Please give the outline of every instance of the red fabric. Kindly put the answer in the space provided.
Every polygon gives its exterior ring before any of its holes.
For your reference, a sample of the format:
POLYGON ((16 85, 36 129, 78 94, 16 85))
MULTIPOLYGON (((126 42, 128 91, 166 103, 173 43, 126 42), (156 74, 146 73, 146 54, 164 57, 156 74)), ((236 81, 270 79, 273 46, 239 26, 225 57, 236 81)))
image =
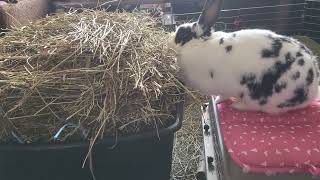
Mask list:
POLYGON ((277 173, 288 173, 303 172, 310 173, 315 176, 320 176, 320 101, 316 102, 308 108, 303 109, 276 116, 258 112, 241 112, 230 107, 231 101, 226 101, 218 106, 220 112, 221 126, 225 144, 231 157, 244 171, 249 172, 272 174, 277 173))

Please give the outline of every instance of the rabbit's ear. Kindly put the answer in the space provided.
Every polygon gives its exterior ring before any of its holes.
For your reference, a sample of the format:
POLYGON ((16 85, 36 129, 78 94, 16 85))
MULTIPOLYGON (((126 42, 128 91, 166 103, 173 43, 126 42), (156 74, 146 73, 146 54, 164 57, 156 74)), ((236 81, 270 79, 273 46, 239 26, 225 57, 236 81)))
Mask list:
POLYGON ((204 29, 204 31, 211 29, 211 28, 215 23, 217 20, 219 16, 219 12, 221 8, 222 0, 206 0, 206 2, 204 6, 203 10, 198 20, 199 25, 201 25, 204 29))

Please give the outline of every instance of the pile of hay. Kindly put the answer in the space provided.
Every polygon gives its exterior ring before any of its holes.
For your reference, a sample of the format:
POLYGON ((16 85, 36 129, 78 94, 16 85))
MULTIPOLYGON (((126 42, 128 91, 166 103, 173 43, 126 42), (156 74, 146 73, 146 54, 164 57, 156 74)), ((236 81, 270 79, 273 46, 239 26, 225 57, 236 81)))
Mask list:
POLYGON ((7 3, 12 3, 13 4, 18 3, 18 0, 0 0, 1 1, 3 1, 7 3))
POLYGON ((0 143, 7 143, 19 141, 20 143, 49 142, 59 139, 60 141, 95 140, 104 136, 120 136, 160 128, 172 123, 173 118, 171 113, 175 108, 175 104, 183 100, 180 83, 175 77, 177 69, 174 60, 175 54, 166 45, 167 35, 157 24, 156 20, 144 14, 138 13, 121 13, 92 10, 85 10, 81 13, 72 12, 51 16, 24 27, 12 30, 0 39, 0 143))

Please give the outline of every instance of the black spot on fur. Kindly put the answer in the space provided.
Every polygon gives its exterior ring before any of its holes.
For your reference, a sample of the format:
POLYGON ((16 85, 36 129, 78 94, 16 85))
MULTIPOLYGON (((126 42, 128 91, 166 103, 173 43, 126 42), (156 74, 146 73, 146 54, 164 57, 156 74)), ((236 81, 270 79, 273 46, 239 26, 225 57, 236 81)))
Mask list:
POLYGON ((280 82, 282 83, 277 83, 274 88, 276 93, 279 93, 283 90, 281 89, 285 89, 287 87, 287 83, 285 82, 280 82))
POLYGON ((196 33, 192 31, 191 27, 180 27, 178 31, 177 32, 175 39, 175 43, 178 44, 184 45, 184 44, 188 42, 194 38, 196 38, 196 33))
POLYGON ((221 46, 224 42, 224 38, 221 38, 219 42, 219 43, 221 46))
POLYGON ((214 76, 214 73, 211 69, 211 71, 209 71, 210 76, 213 80, 214 76))
POLYGON ((298 62, 299 65, 302 66, 305 64, 305 63, 304 59, 299 59, 298 62))
POLYGON ((202 37, 210 37, 211 35, 211 30, 210 29, 206 31, 202 34, 202 37))
POLYGON ((236 37, 236 33, 233 33, 232 36, 233 37, 235 38, 236 37))
POLYGON ((291 59, 292 59, 291 53, 289 51, 285 56, 286 61, 290 60, 291 59))
POLYGON ((289 70, 291 66, 295 60, 291 55, 290 53, 287 53, 285 62, 283 64, 281 61, 277 61, 274 65, 263 74, 262 75, 261 79, 257 79, 256 77, 251 75, 247 75, 243 76, 239 84, 246 85, 249 91, 249 95, 252 99, 261 101, 266 99, 273 94, 273 90, 277 82, 282 75, 289 70))
POLYGON ((250 74, 242 76, 242 78, 240 82, 241 85, 244 85, 250 82, 251 82, 255 81, 256 77, 254 74, 250 74))
POLYGON ((228 54, 232 49, 232 45, 228 45, 230 46, 226 46, 225 49, 228 54))
POLYGON ((278 57, 281 49, 282 47, 282 43, 280 39, 273 39, 272 46, 271 44, 271 49, 263 49, 262 52, 262 57, 265 58, 269 58, 278 57))
POLYGON ((276 67, 280 67, 282 63, 281 61, 276 61, 274 65, 276 67))
POLYGON ((297 52, 296 55, 296 57, 300 57, 304 55, 301 54, 301 52, 297 52))
POLYGON ((267 100, 265 99, 263 99, 258 102, 260 103, 258 104, 263 105, 267 104, 267 100))
POLYGON ((299 79, 300 75, 300 72, 298 70, 296 73, 292 75, 292 79, 295 80, 299 79))
POLYGON ((244 93, 242 91, 239 96, 241 99, 244 97, 244 93))
POLYGON ((314 80, 314 73, 311 67, 308 71, 306 79, 307 83, 308 86, 312 84, 314 80))
POLYGON ((308 96, 308 92, 305 88, 301 87, 300 87, 296 89, 295 89, 293 97, 289 99, 285 102, 278 105, 279 108, 290 107, 291 107, 301 104, 306 101, 308 96))

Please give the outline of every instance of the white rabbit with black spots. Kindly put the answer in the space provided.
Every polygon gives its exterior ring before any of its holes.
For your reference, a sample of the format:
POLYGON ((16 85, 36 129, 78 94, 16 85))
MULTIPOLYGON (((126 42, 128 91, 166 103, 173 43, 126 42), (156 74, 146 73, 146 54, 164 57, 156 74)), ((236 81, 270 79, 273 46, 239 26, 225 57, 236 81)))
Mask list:
POLYGON ((187 85, 207 95, 219 95, 224 99, 232 97, 236 98, 237 102, 233 103, 233 107, 239 110, 248 111, 260 111, 273 114, 281 113, 296 109, 303 108, 315 101, 319 94, 319 70, 316 58, 308 48, 297 40, 287 36, 277 34, 269 30, 259 29, 246 29, 228 33, 219 31, 215 32, 211 30, 218 16, 221 3, 221 0, 208 0, 204 9, 197 22, 180 25, 172 36, 171 43, 172 48, 177 51, 177 63, 181 71, 184 80, 187 85))

